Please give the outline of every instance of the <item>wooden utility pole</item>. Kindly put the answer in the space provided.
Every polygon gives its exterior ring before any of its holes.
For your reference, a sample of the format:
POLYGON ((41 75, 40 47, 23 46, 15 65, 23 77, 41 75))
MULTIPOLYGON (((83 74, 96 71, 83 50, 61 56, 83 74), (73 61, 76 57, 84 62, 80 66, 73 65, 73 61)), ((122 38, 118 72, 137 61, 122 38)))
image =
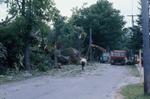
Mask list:
POLYGON ((132 29, 134 26, 135 21, 134 23, 134 18, 138 16, 139 15, 135 15, 131 14, 133 15, 128 15, 126 16, 131 17, 132 29))
MULTIPOLYGON (((131 17, 132 28, 132 32, 135 32, 133 30, 135 25, 134 22, 135 24, 134 19, 134 18, 138 16, 139 15, 130 14, 132 15, 128 15, 126 16, 131 17)), ((135 50, 131 49, 130 51, 130 55, 129 59, 133 61, 132 57, 133 57, 135 50)))
MULTIPOLYGON (((133 31, 134 27, 134 22, 135 24, 134 19, 134 18, 138 16, 139 15, 134 15, 133 12, 134 4, 134 0, 132 0, 132 13, 133 14, 129 15, 126 16, 131 17, 132 28, 132 32, 135 32, 133 31)), ((130 55, 129 59, 133 61, 132 56, 133 58, 134 52, 134 50, 132 48, 130 51, 130 55)))
POLYGON ((135 17, 139 15, 134 15, 133 12, 134 14, 134 0, 132 0, 132 14, 130 15, 126 15, 129 17, 131 17, 132 29, 134 26, 134 22, 135 24, 134 19, 135 17))
POLYGON ((149 35, 150 37, 149 32, 149 1, 147 0, 142 0, 142 25, 143 39, 144 48, 143 51, 144 49, 143 56, 144 74, 144 90, 145 94, 146 94, 150 95, 150 39, 149 35))

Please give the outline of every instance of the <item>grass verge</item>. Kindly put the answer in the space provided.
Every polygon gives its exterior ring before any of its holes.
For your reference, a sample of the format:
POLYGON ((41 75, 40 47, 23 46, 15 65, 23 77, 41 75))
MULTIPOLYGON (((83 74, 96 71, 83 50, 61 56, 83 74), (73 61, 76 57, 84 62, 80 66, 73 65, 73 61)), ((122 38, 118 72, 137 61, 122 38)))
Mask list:
POLYGON ((143 84, 136 84, 134 85, 130 85, 123 87, 121 93, 124 97, 124 99, 150 99, 150 96, 144 94, 144 90, 143 86, 144 88, 143 84))
POLYGON ((81 65, 66 65, 62 66, 62 69, 57 70, 59 69, 53 69, 48 71, 48 74, 53 76, 57 76, 55 77, 59 76, 64 77, 69 77, 67 76, 71 77, 70 76, 72 77, 79 76, 86 71, 88 71, 97 70, 95 69, 99 66, 94 64, 92 65, 87 65, 85 66, 85 70, 82 71, 81 65))
POLYGON ((13 71, 9 72, 5 75, 0 75, 0 85, 3 84, 5 84, 11 82, 19 81, 28 79, 40 76, 46 75, 58 77, 70 77, 70 76, 72 77, 79 76, 86 71, 90 71, 94 70, 99 66, 97 65, 88 65, 86 66, 84 71, 81 70, 81 65, 65 65, 61 67, 63 68, 61 69, 48 69, 44 72, 39 72, 41 71, 34 70, 30 73, 26 73, 25 71, 21 71, 19 72, 13 71))

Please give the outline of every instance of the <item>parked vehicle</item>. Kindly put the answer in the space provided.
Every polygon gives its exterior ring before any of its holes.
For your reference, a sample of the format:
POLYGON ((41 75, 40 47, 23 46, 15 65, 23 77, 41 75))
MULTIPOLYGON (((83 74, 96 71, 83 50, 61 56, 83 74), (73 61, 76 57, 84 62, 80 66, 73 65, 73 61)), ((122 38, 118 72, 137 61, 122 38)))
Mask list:
POLYGON ((105 53, 104 52, 100 58, 100 62, 103 63, 109 63, 110 59, 110 53, 106 52, 105 53))
POLYGON ((110 59, 111 65, 117 65, 115 64, 125 65, 127 62, 127 51, 123 50, 115 50, 111 52, 111 58, 110 59))

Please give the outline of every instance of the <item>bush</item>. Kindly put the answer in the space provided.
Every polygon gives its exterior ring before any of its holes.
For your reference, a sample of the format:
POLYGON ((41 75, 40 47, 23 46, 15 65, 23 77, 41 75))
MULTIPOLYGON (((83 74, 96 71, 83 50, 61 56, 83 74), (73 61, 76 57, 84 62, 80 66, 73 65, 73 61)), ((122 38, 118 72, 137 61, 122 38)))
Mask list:
POLYGON ((48 66, 46 66, 41 64, 37 66, 38 71, 46 72, 48 70, 48 66))
POLYGON ((41 51, 37 51, 31 52, 31 56, 30 57, 32 66, 35 66, 33 67, 31 68, 33 69, 37 69, 37 70, 45 72, 49 67, 49 55, 45 53, 46 52, 39 50, 41 51))
POLYGON ((5 48, 1 42, 0 44, 0 63, 1 65, 4 61, 5 60, 6 60, 7 53, 6 46, 5 48))
POLYGON ((20 25, 20 21, 18 20, 14 20, 14 21, 5 26, 0 27, 0 40, 2 44, 6 47, 7 51, 7 61, 9 68, 15 68, 15 64, 17 64, 18 66, 18 68, 20 68, 19 64, 20 62, 20 55, 23 56, 22 54, 23 52, 23 44, 24 46, 23 39, 23 32, 22 34, 20 27, 19 29, 20 25))
POLYGON ((7 57, 7 53, 6 46, 5 48, 1 42, 0 44, 0 74, 4 72, 5 69, 6 71, 7 62, 6 61, 7 57))

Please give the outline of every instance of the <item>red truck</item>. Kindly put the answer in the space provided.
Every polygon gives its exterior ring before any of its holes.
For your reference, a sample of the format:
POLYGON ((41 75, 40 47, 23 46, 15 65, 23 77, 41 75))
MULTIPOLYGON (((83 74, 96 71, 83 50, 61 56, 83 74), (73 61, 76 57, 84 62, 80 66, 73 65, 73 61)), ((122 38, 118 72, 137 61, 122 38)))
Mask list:
POLYGON ((127 51, 123 50, 115 50, 111 52, 111 56, 110 61, 111 65, 117 65, 115 64, 125 65, 127 62, 127 51))

